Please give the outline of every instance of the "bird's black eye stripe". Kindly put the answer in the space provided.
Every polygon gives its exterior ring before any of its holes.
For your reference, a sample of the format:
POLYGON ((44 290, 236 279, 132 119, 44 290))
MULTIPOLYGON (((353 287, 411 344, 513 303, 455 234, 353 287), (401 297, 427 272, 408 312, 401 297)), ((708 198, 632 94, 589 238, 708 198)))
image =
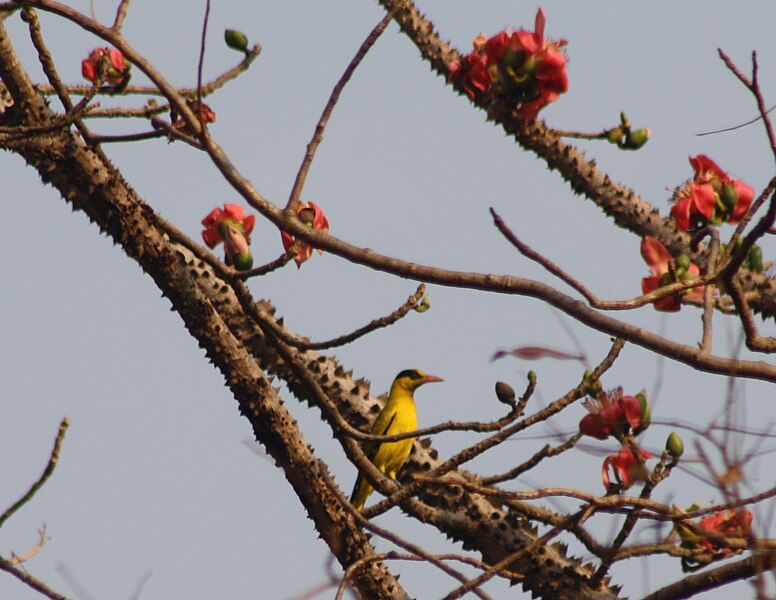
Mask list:
POLYGON ((424 377, 416 370, 404 370, 397 375, 397 379, 400 378, 409 378, 415 380, 421 379, 424 377))

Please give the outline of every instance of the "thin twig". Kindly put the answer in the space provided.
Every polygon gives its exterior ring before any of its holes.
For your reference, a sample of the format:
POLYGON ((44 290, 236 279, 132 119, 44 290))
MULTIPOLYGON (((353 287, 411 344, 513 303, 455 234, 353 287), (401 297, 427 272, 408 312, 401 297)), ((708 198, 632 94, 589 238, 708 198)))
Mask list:
POLYGON ((606 301, 600 299, 590 291, 581 283, 552 262, 531 248, 519 239, 504 222, 492 207, 490 211, 495 225, 508 241, 523 255, 536 262, 582 295, 592 307, 602 310, 626 310, 640 307, 676 293, 708 283, 715 278, 717 274, 709 274, 699 278, 669 284, 630 300, 618 301, 606 301))
POLYGON ((22 569, 11 563, 10 561, 0 557, 0 570, 4 571, 14 576, 20 581, 46 598, 50 600, 67 600, 69 599, 50 588, 45 584, 22 569))
POLYGON ((126 16, 129 5, 130 0, 121 0, 119 5, 117 8, 116 14, 112 28, 114 31, 119 32, 123 25, 124 20, 126 16))
POLYGON ((22 497, 4 512, 0 517, 0 527, 20 508, 30 501, 37 492, 46 482, 53 473, 57 465, 62 444, 67 429, 70 423, 69 419, 66 418, 61 421, 51 454, 47 465, 39 478, 22 497))
POLYGON ((328 101, 316 125, 315 131, 311 140, 308 144, 302 163, 298 171, 286 206, 286 210, 292 210, 298 203, 311 165, 318 147, 322 141, 324 132, 329 119, 338 101, 342 91, 363 59, 393 18, 393 12, 389 12, 370 33, 360 47, 356 54, 347 67, 332 91, 328 101))
POLYGON ((507 472, 499 475, 491 476, 482 478, 483 485, 492 485, 517 478, 523 473, 533 468, 546 458, 556 456, 574 447, 583 434, 578 432, 560 445, 553 447, 548 444, 538 451, 530 458, 521 464, 507 472))
POLYGON ((288 344, 303 350, 318 350, 334 348, 348 344, 378 329, 390 326, 408 314, 421 300, 425 291, 425 285, 420 284, 414 294, 410 296, 402 306, 388 315, 373 320, 365 326, 361 327, 350 333, 322 342, 310 342, 301 337, 289 334, 281 328, 277 328, 276 332, 288 344))

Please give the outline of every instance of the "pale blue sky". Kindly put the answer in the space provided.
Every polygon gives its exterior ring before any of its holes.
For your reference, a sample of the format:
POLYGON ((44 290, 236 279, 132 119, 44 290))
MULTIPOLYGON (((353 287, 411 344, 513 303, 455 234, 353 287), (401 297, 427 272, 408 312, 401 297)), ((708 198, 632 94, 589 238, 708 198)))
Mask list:
MULTIPOLYGON (((77 599, 56 569, 62 564, 96 598, 128 598, 147 571, 152 573, 140 597, 146 600, 177 598, 292 598, 323 580, 327 552, 279 470, 245 446, 252 433, 222 381, 148 277, 17 158, 5 153, 0 160, 5 220, 0 301, 2 403, 0 508, 9 505, 39 476, 61 417, 72 418, 59 468, 44 489, 0 531, 0 553, 23 552, 36 543, 36 531, 44 522, 52 539, 27 568, 53 587, 77 599)), ((414 262, 553 280, 513 251, 490 224, 489 206, 499 211, 515 233, 608 299, 633 297, 646 273, 635 236, 614 228, 591 203, 579 198, 540 162, 520 149, 420 61, 416 48, 392 24, 345 88, 302 196, 323 206, 336 236, 414 262)), ((580 143, 603 169, 667 213, 669 190, 692 175, 687 156, 704 153, 759 190, 773 176, 773 164, 761 126, 704 138, 694 134, 747 120, 756 113, 753 101, 715 55, 720 45, 748 72, 751 49, 759 52, 764 93, 776 104, 775 3, 765 0, 739 5, 725 1, 546 3, 548 37, 568 39, 570 92, 540 114, 554 128, 594 131, 613 126, 624 109, 637 126, 651 127, 654 137, 640 153, 624 153, 605 143, 580 143)), ((239 28, 265 49, 251 70, 208 101, 219 117, 210 130, 261 194, 284 205, 317 118, 336 80, 383 11, 368 0, 256 2, 214 1, 205 74, 211 78, 239 60, 221 41, 225 27, 239 28)), ((348 369, 373 381, 373 393, 385 392, 397 371, 415 366, 447 380, 418 392, 421 425, 449 419, 492 419, 504 412, 491 393, 494 381, 503 380, 522 390, 529 367, 539 374, 537 400, 552 401, 579 380, 577 363, 488 361, 495 349, 535 343, 574 350, 555 314, 535 300, 430 287, 432 309, 334 353, 348 369)), ((255 296, 271 299, 294 331, 320 340, 344 333, 398 307, 417 284, 354 266, 332 255, 315 256, 298 271, 294 266, 250 283, 255 296)), ((199 237, 201 219, 215 206, 239 200, 203 155, 183 144, 156 141, 105 148, 146 202, 192 237, 199 237)), ((673 364, 663 365, 655 356, 628 346, 603 383, 652 393, 655 419, 706 423, 725 403, 728 381, 673 364)), ((128 39, 175 84, 194 85, 204 1, 177 10, 168 3, 134 2, 124 27, 128 39)), ((474 35, 533 25, 537 4, 525 2, 418 1, 445 37, 466 52, 474 35)), ((563 484, 601 493, 600 455, 580 451, 511 484, 511 490, 563 484)), ((80 82, 80 62, 99 41, 58 19, 42 15, 44 32, 65 81, 80 82)), ((288 406, 347 494, 356 475, 316 413, 286 394, 288 406)), ((681 576, 677 559, 619 564, 612 573, 633 598, 681 576)), ((699 339, 699 313, 689 308, 667 318, 648 307, 619 316, 691 344, 699 339)), ((741 425, 773 425, 773 392, 761 383, 738 385, 741 425)), ((679 471, 659 489, 656 499, 687 504, 720 500, 716 490, 679 471)), ((395 566, 411 596, 440 598, 455 585, 428 567, 395 566)), ((526 435, 473 465, 486 473, 505 471, 548 441, 526 435)), ((377 521, 434 550, 449 548, 437 534, 393 512, 377 521)), ((257 264, 272 259, 282 250, 275 226, 259 221, 253 244, 257 264)), ((749 490, 765 490, 774 480, 772 461, 754 461, 747 467, 749 490)), ((571 324, 593 362, 609 348, 607 337, 571 324)), ((23 25, 16 16, 6 23, 27 65, 37 64, 23 25)), ((715 349, 737 348, 735 321, 717 316, 715 349)), ((433 442, 444 457, 459 449, 471 436, 447 432, 433 442)), ((5 574, 0 577, 0 598, 38 598, 5 574)), ((653 426, 642 439, 647 448, 661 449, 669 428, 653 426)), ((487 588, 494 598, 520 597, 519 590, 498 582, 487 588)), ((573 406, 557 425, 572 431, 584 410, 573 406)), ((95 124, 97 131, 144 130, 144 124, 95 124)), ((756 512, 757 533, 769 536, 770 512, 756 512)), ((115 4, 96 1, 98 16, 107 22, 115 4)), ((603 538, 612 528, 604 516, 595 529, 603 538)), ((765 259, 773 259, 773 242, 764 244, 765 259)), ((729 598, 732 588, 705 598, 729 598)), ((748 584, 738 584, 735 592, 748 596, 748 584)))

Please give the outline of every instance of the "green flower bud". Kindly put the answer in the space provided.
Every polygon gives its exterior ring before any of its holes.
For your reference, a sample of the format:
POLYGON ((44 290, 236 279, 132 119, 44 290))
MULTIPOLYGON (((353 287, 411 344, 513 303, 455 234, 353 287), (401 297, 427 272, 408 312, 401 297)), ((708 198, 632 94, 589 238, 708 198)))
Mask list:
MULTIPOLYGON (((727 207, 725 202, 718 192, 714 192, 715 206, 716 210, 723 213, 727 211, 727 207)), ((713 216, 712 221, 713 223, 714 218, 713 216)))
MULTIPOLYGON (((599 379, 591 382, 589 387, 588 394, 591 398, 596 398, 602 391, 602 385, 599 379)), ((583 375, 583 380, 589 380, 592 374, 592 371, 586 370, 583 375)))
POLYGON ((253 266, 253 258, 250 252, 246 251, 230 257, 232 262, 235 269, 239 271, 246 271, 250 270, 253 266))
POLYGON ((239 51, 247 53, 248 44, 248 40, 245 34, 240 31, 231 29, 226 29, 224 34, 226 45, 230 48, 239 51))
POLYGON ((514 407, 516 405, 515 400, 515 392, 513 388, 507 384, 499 381, 495 386, 495 390, 498 400, 503 403, 514 407))
POLYGON ((611 143, 620 145, 625 134, 624 130, 620 127, 616 127, 611 129, 607 132, 607 140, 611 143))
POLYGON ((685 272, 689 269, 691 262, 689 257, 685 254, 680 254, 675 260, 675 265, 677 269, 677 272, 685 272))
POLYGON ((623 145, 623 149, 632 150, 638 150, 646 144, 651 135, 651 130, 647 129, 639 129, 628 133, 628 134, 623 145))
POLYGON ((748 253, 747 260, 749 266, 749 270, 756 272, 762 272, 763 268, 762 251, 760 247, 754 244, 750 249, 748 253))
POLYGON ((634 430, 634 434, 638 434, 646 430, 651 425, 651 409, 645 394, 646 393, 640 392, 635 397, 641 408, 642 413, 639 426, 634 430))
POLYGON ((724 203, 727 207, 731 209, 737 205, 739 200, 738 195, 735 189, 732 185, 728 183, 722 190, 721 196, 724 203))
POLYGON ((683 455, 684 451, 684 445, 682 440, 680 436, 675 432, 671 432, 667 439, 665 449, 672 458, 677 459, 683 455))
POLYGON ((425 295, 422 299, 421 303, 418 305, 416 304, 412 309, 419 313, 423 313, 430 309, 430 300, 428 295, 425 295))
POLYGON ((622 126, 627 129, 630 129, 631 123, 626 113, 622 112, 620 114, 620 118, 622 126))

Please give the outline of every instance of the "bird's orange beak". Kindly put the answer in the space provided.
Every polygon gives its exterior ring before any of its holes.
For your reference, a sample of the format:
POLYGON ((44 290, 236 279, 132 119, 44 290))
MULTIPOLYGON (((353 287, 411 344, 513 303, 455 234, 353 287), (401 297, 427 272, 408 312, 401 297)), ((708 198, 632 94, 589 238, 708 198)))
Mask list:
POLYGON ((445 381, 441 378, 433 375, 428 375, 427 373, 422 380, 422 384, 433 382, 440 382, 445 381))

